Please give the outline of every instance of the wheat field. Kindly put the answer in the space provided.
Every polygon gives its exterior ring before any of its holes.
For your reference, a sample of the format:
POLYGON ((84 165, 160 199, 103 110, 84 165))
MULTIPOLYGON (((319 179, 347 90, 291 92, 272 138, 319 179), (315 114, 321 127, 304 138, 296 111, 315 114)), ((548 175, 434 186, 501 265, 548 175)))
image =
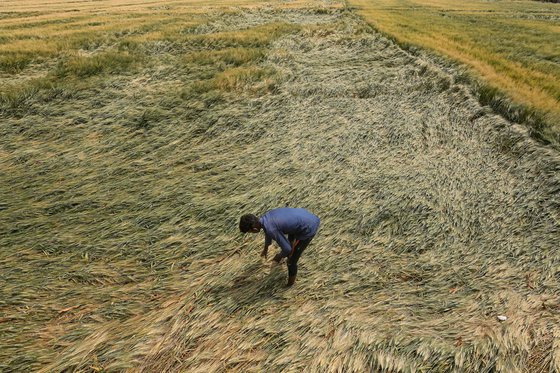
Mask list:
POLYGON ((4 1, 1 5, 0 32, 2 64, 0 108, 0 372, 41 371, 258 372, 560 372, 560 251, 560 157, 555 149, 532 139, 528 127, 510 122, 479 102, 477 88, 464 79, 465 72, 427 55, 412 53, 373 29, 346 3, 326 0, 269 2, 125 1, 74 2, 71 8, 63 2, 4 1), (287 269, 260 258, 264 237, 239 234, 238 219, 243 213, 260 213, 285 205, 309 208, 322 219, 320 232, 301 257, 296 285, 285 289, 287 269))
POLYGON ((560 145, 560 27, 560 4, 526 0, 500 0, 494 1, 478 0, 463 2, 448 0, 349 0, 359 13, 380 31, 394 38, 402 47, 414 49, 419 46, 469 67, 470 75, 479 82, 479 98, 512 121, 529 123, 532 137, 560 145))

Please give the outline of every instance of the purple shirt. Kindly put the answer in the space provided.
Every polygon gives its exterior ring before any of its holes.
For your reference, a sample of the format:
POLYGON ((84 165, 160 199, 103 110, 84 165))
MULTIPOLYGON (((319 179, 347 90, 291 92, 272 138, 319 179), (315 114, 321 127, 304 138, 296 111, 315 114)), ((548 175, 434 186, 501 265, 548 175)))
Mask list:
POLYGON ((271 210, 264 214, 259 220, 265 231, 265 247, 269 246, 274 239, 281 248, 283 257, 288 256, 291 252, 292 248, 290 243, 285 235, 290 235, 299 240, 304 240, 312 238, 316 233, 319 227, 320 220, 317 216, 302 208, 289 208, 279 208, 271 210))

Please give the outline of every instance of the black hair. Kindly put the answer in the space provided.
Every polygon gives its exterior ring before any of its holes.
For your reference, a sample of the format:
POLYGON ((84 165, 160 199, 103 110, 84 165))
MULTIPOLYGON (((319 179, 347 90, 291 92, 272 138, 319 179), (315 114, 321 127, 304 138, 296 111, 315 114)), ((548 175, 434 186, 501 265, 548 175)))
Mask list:
POLYGON ((241 217, 240 220, 239 224, 239 228, 241 232, 246 233, 250 231, 252 229, 257 227, 259 222, 258 218, 255 215, 251 214, 246 214, 241 217))

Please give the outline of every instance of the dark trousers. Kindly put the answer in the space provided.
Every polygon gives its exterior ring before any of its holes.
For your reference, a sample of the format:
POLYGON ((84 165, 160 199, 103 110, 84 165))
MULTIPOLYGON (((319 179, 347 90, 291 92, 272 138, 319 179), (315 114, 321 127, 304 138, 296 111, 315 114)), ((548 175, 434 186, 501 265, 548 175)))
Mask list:
POLYGON ((287 259, 288 273, 290 277, 296 276, 297 272, 297 263, 301 255, 304 250, 309 244, 312 241, 313 237, 305 240, 295 240, 294 236, 288 235, 288 239, 293 249, 291 255, 287 259), (295 242, 295 248, 293 247, 295 242))

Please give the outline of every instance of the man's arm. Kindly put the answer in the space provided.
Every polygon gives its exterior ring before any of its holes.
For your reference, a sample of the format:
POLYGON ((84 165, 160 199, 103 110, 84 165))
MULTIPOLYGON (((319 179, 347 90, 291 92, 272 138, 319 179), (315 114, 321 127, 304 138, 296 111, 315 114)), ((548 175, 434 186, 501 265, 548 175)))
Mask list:
POLYGON ((292 248, 289 242, 283 233, 279 232, 275 232, 274 236, 273 237, 280 247, 282 251, 277 255, 281 260, 281 258, 289 256, 291 254, 292 248))
POLYGON ((265 257, 265 259, 267 258, 268 250, 268 249, 271 244, 272 240, 270 236, 265 232, 265 239, 264 248, 261 254, 261 256, 265 257))

